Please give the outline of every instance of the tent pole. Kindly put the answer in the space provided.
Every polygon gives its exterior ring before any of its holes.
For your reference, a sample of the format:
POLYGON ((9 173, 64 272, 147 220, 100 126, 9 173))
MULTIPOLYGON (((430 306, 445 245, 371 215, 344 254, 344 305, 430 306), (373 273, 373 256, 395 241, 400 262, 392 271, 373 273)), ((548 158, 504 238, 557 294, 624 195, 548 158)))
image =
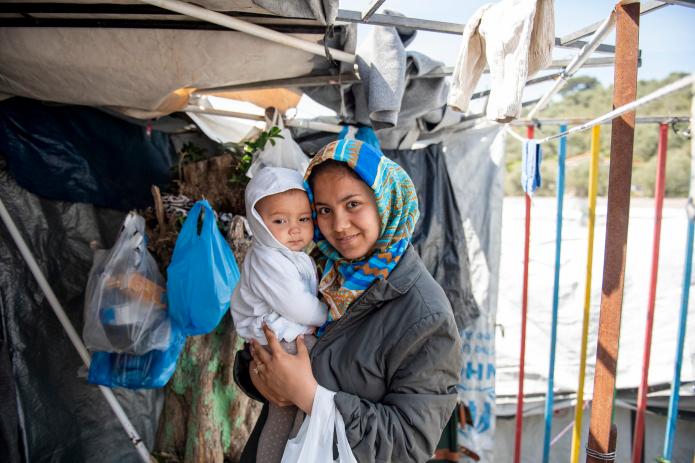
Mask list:
POLYGON ((280 32, 213 11, 178 0, 139 0, 145 3, 201 20, 239 31, 264 39, 324 57, 329 53, 333 59, 351 64, 355 64, 355 55, 337 49, 324 47, 324 45, 314 43, 280 32))
MULTIPOLYGON (((603 463, 614 460, 614 450, 610 448, 613 402, 617 361, 624 282, 630 198, 632 162, 634 143, 635 111, 629 111, 614 119, 612 125, 611 150, 608 191, 603 281, 597 345, 597 352, 589 439, 587 447, 587 463, 603 463)), ((616 19, 616 63, 614 75, 614 89, 613 104, 616 108, 636 100, 640 3, 619 2, 615 7, 616 19)))
MULTIPOLYGON (((0 200, 0 216, 41 289, 66 333, 85 365, 89 368, 91 360, 90 355, 69 319, 48 282, 1 199, 0 200)), ((140 437, 113 393, 109 388, 99 386, 100 390, 130 439, 143 462, 150 463, 150 456, 140 437)))
MULTIPOLYGON (((673 380, 669 404, 666 433, 664 443, 664 457, 667 461, 671 461, 677 422, 681 372, 685 337, 692 271, 693 243, 695 232, 695 204, 693 200, 695 193, 695 137, 692 133, 693 124, 691 127, 691 181, 688 205, 688 221, 686 251, 680 312, 673 380)), ((692 88, 694 92, 691 107, 691 114, 695 121, 695 82, 692 88)))
POLYGON ((662 218, 663 203, 665 190, 665 175, 668 138, 668 125, 662 123, 659 127, 659 141, 657 159, 657 167, 655 189, 655 213, 653 239, 652 260, 647 316, 644 343, 642 375, 637 398, 637 410, 633 443, 632 459, 633 463, 641 463, 645 421, 645 415, 647 403, 648 379, 655 307, 658 272, 660 239, 662 218))
MULTIPOLYGON (((557 336, 558 311, 559 305, 559 288, 561 253, 563 210, 564 189, 565 183, 565 163, 567 143, 567 137, 562 137, 559 142, 558 165, 558 175, 556 184, 557 192, 557 205, 556 228, 554 281, 552 301, 552 314, 549 369, 545 408, 545 423, 543 447, 543 463, 549 463, 550 453, 554 395, 554 379, 557 336)), ((567 127, 563 125, 559 127, 561 132, 566 131, 567 127)))
POLYGON ((615 23, 615 15, 612 11, 610 14, 597 29, 590 40, 580 51, 577 55, 566 67, 563 71, 561 76, 557 79, 555 83, 546 93, 537 104, 529 113, 527 118, 532 119, 543 109, 554 95, 563 88, 567 82, 582 66, 599 46, 601 41, 613 30, 615 23))
POLYGON ((591 159, 589 177, 588 202, 588 238, 586 268, 585 295, 584 299, 580 357, 579 375, 572 440, 571 449, 571 463, 578 463, 581 440, 582 426, 584 407, 584 393, 588 336, 589 327, 593 261, 594 237, 596 210, 596 202, 598 187, 600 140, 600 125, 592 127, 591 140, 591 159))
MULTIPOLYGON (((523 423, 524 381, 525 357, 526 335, 528 300, 529 260, 530 248, 530 231, 531 209, 531 197, 529 193, 525 193, 525 229, 524 252, 522 300, 521 329, 519 374, 516 415, 514 453, 514 463, 519 463, 521 460, 521 447, 523 423)), ((530 124, 527 128, 527 138, 532 139, 534 136, 534 126, 530 124)))

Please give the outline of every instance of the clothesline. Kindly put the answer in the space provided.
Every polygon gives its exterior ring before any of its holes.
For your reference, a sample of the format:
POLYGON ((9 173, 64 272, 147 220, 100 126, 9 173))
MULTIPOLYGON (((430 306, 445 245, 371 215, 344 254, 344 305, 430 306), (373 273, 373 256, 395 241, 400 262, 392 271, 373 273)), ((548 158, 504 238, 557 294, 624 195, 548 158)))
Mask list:
MULTIPOLYGON (((565 131, 540 139, 534 139, 534 142, 540 144, 560 138, 564 136, 585 131, 590 129, 595 126, 618 117, 637 108, 695 83, 695 74, 690 74, 647 95, 615 109, 603 115, 565 131)), ((507 123, 506 131, 509 135, 523 143, 529 141, 529 139, 521 136, 511 129, 507 123)))

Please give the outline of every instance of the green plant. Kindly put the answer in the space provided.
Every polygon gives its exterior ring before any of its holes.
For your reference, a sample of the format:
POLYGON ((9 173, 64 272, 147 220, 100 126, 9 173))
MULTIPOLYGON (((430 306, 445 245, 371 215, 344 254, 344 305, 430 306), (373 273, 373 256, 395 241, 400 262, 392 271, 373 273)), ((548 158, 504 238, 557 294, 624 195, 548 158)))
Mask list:
POLYGON ((229 184, 245 184, 247 181, 246 174, 253 160, 253 156, 258 152, 263 150, 269 141, 274 147, 277 138, 284 138, 281 134, 281 129, 275 126, 266 131, 261 132, 256 139, 244 142, 242 149, 239 144, 229 143, 223 144, 224 149, 234 155, 238 162, 230 175, 229 180, 229 184))

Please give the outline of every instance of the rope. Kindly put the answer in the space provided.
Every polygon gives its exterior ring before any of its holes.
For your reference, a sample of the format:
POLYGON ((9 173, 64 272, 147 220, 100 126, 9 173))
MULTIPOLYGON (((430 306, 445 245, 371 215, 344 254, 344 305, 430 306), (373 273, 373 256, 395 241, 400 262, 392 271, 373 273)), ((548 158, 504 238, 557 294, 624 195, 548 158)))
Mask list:
MULTIPOLYGON (((540 144, 544 143, 569 135, 585 131, 590 129, 595 126, 614 119, 641 106, 642 106, 695 83, 695 74, 690 74, 647 95, 632 102, 619 107, 603 115, 582 124, 556 134, 535 141, 540 144)), ((514 138, 522 142, 526 142, 530 138, 523 138, 507 127, 507 133, 511 134, 514 138)))
MULTIPOLYGON (((551 437, 554 396, 554 380, 557 334, 559 298, 559 285, 561 254, 563 207, 565 181, 565 164, 567 145, 567 137, 561 137, 559 143, 558 166, 557 189, 557 208, 556 227, 555 250, 555 265, 553 293, 549 368, 545 410, 545 425, 543 447, 543 463, 548 463, 550 455, 551 437)), ((567 127, 563 125, 559 127, 561 132, 566 131, 567 127)))
POLYGON ((588 447, 585 448, 587 457, 589 457, 600 460, 604 462, 615 462, 615 451, 606 453, 599 452, 588 447))
POLYGON ((600 124, 592 127, 591 142, 591 159, 589 177, 588 208, 588 236, 586 274, 581 341, 579 374, 577 394, 577 402, 575 408, 575 417, 572 437, 571 454, 571 463, 578 463, 579 459, 583 414, 584 389, 586 374, 587 351, 590 311, 593 262, 594 235, 596 211, 596 200, 598 188, 600 141, 600 124))

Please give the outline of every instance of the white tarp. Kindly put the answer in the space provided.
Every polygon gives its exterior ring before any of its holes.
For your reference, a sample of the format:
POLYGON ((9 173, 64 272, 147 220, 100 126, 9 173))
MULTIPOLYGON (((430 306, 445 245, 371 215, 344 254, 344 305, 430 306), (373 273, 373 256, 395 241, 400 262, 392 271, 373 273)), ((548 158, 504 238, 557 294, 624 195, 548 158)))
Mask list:
MULTIPOLYGON (((530 253, 528 323, 527 327, 525 391, 530 407, 525 410, 541 413, 547 385, 554 262, 556 199, 533 198, 530 253)), ((509 415, 514 413, 518 380, 524 229, 524 198, 505 198, 502 238, 499 299, 497 320, 505 332, 497 331, 497 380, 498 414, 509 415)), ((559 296, 560 300, 555 375, 556 394, 576 391, 577 386, 584 293, 587 240, 586 198, 570 198, 565 199, 559 296)), ((617 380, 617 389, 636 389, 640 382, 650 274, 654 213, 653 199, 632 199, 631 203, 617 380)), ((685 249, 686 225, 685 200, 666 200, 663 213, 657 293, 649 377, 649 385, 666 385, 672 381, 685 249)), ((606 216, 606 198, 599 198, 594 243, 591 312, 586 375, 585 398, 590 399, 592 393, 603 268, 606 216)), ((682 373, 682 382, 695 381, 695 314, 690 304, 682 373)))
MULTIPOLYGON (((116 107, 167 113, 180 109, 187 104, 190 91, 196 88, 206 88, 307 75, 330 66, 326 58, 234 31, 90 28, 29 28, 9 27, 0 29, 0 93, 62 103, 116 107)), ((296 37, 316 43, 322 42, 323 34, 291 34, 296 37)))
POLYGON ((495 434, 495 311, 497 304, 497 294, 500 248, 500 234, 502 214, 504 158, 504 132, 500 125, 484 123, 469 130, 451 134, 443 139, 447 166, 464 225, 471 269, 471 279, 474 295, 479 305, 480 315, 473 324, 461 333, 465 360, 459 387, 459 398, 470 410, 474 426, 467 426, 459 436, 460 443, 479 454, 483 461, 492 461, 495 434))

